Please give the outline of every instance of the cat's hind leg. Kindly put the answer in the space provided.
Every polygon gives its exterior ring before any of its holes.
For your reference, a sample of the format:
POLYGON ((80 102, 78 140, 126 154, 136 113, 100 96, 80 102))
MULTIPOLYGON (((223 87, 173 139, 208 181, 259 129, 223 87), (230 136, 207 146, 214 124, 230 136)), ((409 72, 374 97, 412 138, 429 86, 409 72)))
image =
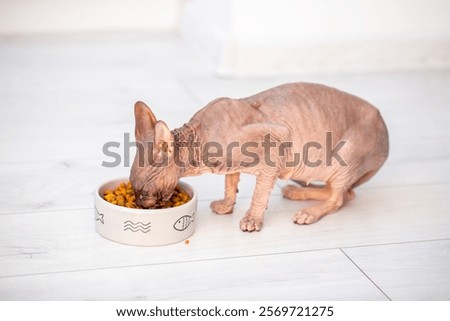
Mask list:
POLYGON ((324 200, 318 205, 302 209, 294 215, 293 219, 294 223, 301 224, 310 224, 315 222, 327 214, 332 213, 336 211, 341 208, 345 201, 347 196, 348 197, 354 193, 345 188, 339 187, 333 187, 331 184, 328 191, 323 191, 315 194, 324 200), (328 197, 325 198, 326 193, 329 193, 328 197))
MULTIPOLYGON (((294 185, 288 185, 282 188, 282 193, 283 197, 292 200, 327 200, 331 195, 332 190, 328 184, 323 187, 302 187, 294 185)), ((355 195, 351 188, 344 193, 344 201, 348 201, 353 199, 355 195)))

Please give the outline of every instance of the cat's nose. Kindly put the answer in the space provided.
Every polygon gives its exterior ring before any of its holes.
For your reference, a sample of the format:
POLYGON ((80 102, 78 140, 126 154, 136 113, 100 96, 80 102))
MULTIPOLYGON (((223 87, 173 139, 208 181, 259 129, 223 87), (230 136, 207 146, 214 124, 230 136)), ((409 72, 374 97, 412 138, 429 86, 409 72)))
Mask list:
POLYGON ((154 208, 156 204, 156 201, 152 199, 148 199, 150 200, 145 200, 142 202, 141 203, 141 207, 146 208, 154 208))
POLYGON ((156 203, 156 200, 153 198, 139 198, 136 200, 136 204, 141 207, 144 208, 151 208, 155 207, 156 203))

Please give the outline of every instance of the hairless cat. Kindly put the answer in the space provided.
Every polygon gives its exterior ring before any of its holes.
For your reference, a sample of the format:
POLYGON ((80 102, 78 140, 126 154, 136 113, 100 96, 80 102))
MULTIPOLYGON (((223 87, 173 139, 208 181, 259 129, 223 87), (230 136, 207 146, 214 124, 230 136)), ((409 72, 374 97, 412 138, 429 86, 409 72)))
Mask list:
POLYGON ((269 196, 278 178, 298 181, 301 185, 286 185, 282 191, 284 197, 294 200, 321 200, 317 205, 299 210, 293 217, 294 224, 312 224, 325 215, 341 208, 345 202, 354 198, 353 188, 369 180, 380 168, 387 159, 389 146, 386 126, 378 110, 363 99, 324 85, 305 83, 292 83, 275 87, 249 97, 240 99, 220 98, 211 102, 199 111, 183 126, 171 132, 163 121, 158 121, 148 106, 141 102, 135 103, 135 134, 138 150, 131 170, 130 179, 136 195, 136 203, 143 208, 152 208, 158 200, 169 199, 180 177, 210 173, 225 174, 225 198, 211 203, 211 209, 218 214, 233 213, 240 173, 248 173, 256 176, 256 183, 250 207, 240 223, 242 231, 259 231, 262 227, 269 196), (324 187, 310 185, 314 181, 323 181, 324 187))

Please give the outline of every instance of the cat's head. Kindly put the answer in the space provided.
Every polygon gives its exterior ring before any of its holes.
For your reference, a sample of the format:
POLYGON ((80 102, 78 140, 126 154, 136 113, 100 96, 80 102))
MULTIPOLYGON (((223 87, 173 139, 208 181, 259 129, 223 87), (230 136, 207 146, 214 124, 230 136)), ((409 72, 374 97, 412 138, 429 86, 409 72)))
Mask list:
POLYGON ((167 201, 171 196, 178 182, 179 177, 177 168, 173 160, 174 156, 173 135, 163 121, 158 121, 148 106, 142 102, 135 103, 135 123, 136 155, 131 170, 130 179, 136 198, 136 204, 144 208, 152 208, 160 200, 167 201))

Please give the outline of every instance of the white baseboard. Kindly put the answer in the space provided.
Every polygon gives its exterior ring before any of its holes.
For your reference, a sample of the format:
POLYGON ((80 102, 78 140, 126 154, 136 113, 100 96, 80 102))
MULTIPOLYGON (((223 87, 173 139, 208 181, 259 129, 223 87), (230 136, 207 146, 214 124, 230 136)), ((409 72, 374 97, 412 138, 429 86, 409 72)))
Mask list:
POLYGON ((255 43, 238 43, 228 42, 223 48, 222 56, 218 65, 218 74, 225 76, 258 76, 280 74, 344 72, 359 72, 399 70, 443 69, 450 68, 450 39, 435 41, 417 41, 393 41, 365 42, 326 44, 296 45, 295 43, 289 44, 255 43))

